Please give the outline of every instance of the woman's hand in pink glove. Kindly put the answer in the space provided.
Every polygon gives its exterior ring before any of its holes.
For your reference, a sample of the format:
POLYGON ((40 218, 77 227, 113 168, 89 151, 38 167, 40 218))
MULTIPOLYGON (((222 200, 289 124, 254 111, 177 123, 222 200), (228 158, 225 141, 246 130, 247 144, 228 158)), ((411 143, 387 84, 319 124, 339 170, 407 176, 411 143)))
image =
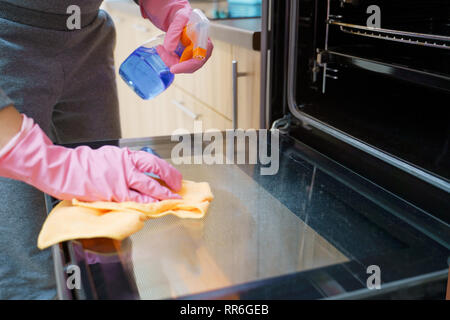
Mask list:
POLYGON ((196 71, 202 67, 207 61, 211 56, 213 49, 213 45, 210 39, 208 39, 207 52, 206 58, 202 60, 196 59, 190 59, 179 63, 180 58, 176 54, 172 53, 166 49, 165 45, 157 47, 157 51, 163 61, 166 65, 170 67, 170 72, 175 74, 180 73, 192 73, 196 71))
POLYGON ((165 161, 144 151, 132 151, 113 146, 105 146, 96 150, 84 146, 72 149, 54 145, 41 129, 30 119, 24 116, 21 131, 12 139, 13 143, 6 146, 7 150, 3 149, 0 152, 0 176, 23 181, 61 200, 70 200, 74 198, 84 201, 114 201, 118 202, 133 201, 144 203, 160 200, 180 197, 144 173, 149 172, 156 174, 174 191, 180 191, 182 176, 175 168, 165 161))
POLYGON ((202 67, 211 56, 213 49, 213 44, 209 38, 208 42, 206 58, 202 60, 192 59, 179 63, 180 58, 174 53, 180 40, 181 33, 189 20, 192 9, 187 0, 141 0, 140 4, 142 16, 149 19, 152 23, 166 33, 163 46, 157 48, 158 53, 163 61, 169 66, 172 73, 193 73, 202 67))

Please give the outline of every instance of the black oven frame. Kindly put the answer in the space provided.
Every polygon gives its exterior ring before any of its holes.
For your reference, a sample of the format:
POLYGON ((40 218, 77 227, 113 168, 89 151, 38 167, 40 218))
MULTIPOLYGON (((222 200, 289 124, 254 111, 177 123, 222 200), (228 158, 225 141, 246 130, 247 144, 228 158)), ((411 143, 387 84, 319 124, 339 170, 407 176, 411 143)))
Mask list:
MULTIPOLYGON (((450 185, 448 180, 409 163, 405 160, 381 150, 307 114, 301 110, 295 96, 297 63, 296 40, 298 36, 299 0, 280 1, 268 0, 263 3, 262 43, 261 118, 261 125, 266 128, 279 128, 285 134, 291 134, 292 123, 296 123, 301 129, 301 135, 298 139, 342 164, 430 213, 437 219, 450 223, 450 207, 449 203, 450 185)), ((328 2, 326 22, 327 34, 330 27, 347 28, 367 33, 367 37, 377 36, 388 37, 407 37, 424 41, 435 40, 440 47, 450 45, 450 37, 415 33, 387 29, 369 30, 363 26, 347 24, 330 18, 329 6, 330 0, 323 0, 328 2)), ((417 70, 413 68, 394 66, 387 67, 393 67, 397 78, 414 82, 420 82, 433 87, 450 89, 450 76, 417 70)), ((364 59, 327 50, 327 38, 323 50, 317 54, 317 66, 326 70, 326 59, 340 59, 350 62, 364 59)), ((322 74, 325 86, 327 75, 325 70, 322 74)), ((366 60, 365 63, 370 65, 373 61, 366 60)), ((388 40, 397 42, 401 38, 388 40)))

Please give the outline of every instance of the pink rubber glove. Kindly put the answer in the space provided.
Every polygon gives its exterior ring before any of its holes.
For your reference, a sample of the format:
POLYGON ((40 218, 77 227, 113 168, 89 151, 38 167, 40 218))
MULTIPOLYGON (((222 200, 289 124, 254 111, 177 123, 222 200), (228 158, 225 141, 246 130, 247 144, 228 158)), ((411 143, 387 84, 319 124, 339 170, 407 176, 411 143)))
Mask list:
POLYGON ((211 56, 213 49, 212 41, 208 39, 207 54, 204 60, 192 59, 179 63, 179 58, 174 52, 177 47, 183 29, 187 24, 192 10, 188 0, 140 0, 141 13, 144 18, 148 18, 154 25, 166 33, 163 46, 159 46, 157 50, 162 60, 169 66, 172 73, 193 73, 202 67, 211 56))
POLYGON ((23 114, 23 122, 21 130, 0 152, 0 176, 22 181, 31 185, 44 192, 62 200, 71 200, 75 198, 82 201, 113 201, 117 202, 132 201, 145 203, 172 198, 180 198, 180 196, 172 192, 167 188, 162 186, 154 179, 147 176, 143 172, 151 172, 161 177, 172 190, 176 191, 180 190, 182 177, 180 173, 167 162, 155 156, 143 151, 132 151, 113 146, 105 146, 96 150, 83 146, 73 149, 54 145, 51 141, 34 121, 23 114))

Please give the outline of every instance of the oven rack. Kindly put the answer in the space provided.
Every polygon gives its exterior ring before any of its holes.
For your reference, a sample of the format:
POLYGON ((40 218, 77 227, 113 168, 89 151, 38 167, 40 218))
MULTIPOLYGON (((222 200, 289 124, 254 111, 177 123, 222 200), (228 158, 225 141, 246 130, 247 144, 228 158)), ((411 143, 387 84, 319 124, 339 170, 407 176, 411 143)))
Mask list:
POLYGON ((381 74, 406 81, 441 90, 450 91, 450 76, 445 74, 438 73, 423 69, 404 66, 397 63, 389 63, 376 60, 370 58, 352 54, 337 47, 318 52, 317 59, 318 66, 325 66, 329 70, 331 69, 326 66, 330 64, 336 65, 343 64, 365 70, 381 74))
POLYGON ((360 36, 375 38, 384 40, 393 41, 414 45, 424 46, 450 50, 450 37, 446 36, 418 33, 403 31, 368 27, 360 25, 350 24, 330 19, 326 22, 330 25, 339 26, 341 31, 343 32, 360 36))

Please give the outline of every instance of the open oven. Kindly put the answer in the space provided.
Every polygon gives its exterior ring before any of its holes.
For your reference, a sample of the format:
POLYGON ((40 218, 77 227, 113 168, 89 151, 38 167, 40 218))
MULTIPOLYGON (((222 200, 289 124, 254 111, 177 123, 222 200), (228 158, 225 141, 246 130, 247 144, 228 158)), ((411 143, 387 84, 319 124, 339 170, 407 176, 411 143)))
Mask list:
POLYGON ((267 51, 266 62, 271 75, 263 95, 269 107, 262 122, 267 126, 275 125, 376 182, 448 222, 450 165, 449 143, 450 133, 450 2, 443 0, 410 1, 396 0, 301 0, 268 2, 274 17, 265 23, 271 30, 265 40, 267 51))
MULTIPOLYGON (((262 164, 198 165, 177 165, 185 179, 209 182, 215 197, 206 216, 194 221, 166 217, 146 222, 145 228, 120 243, 111 240, 69 241, 52 246, 59 297, 65 299, 320 299, 376 298, 442 299, 445 295, 450 260, 450 204, 449 197, 450 159, 448 155, 450 79, 450 3, 446 0, 372 0, 269 0, 262 3, 262 124, 279 137, 279 145, 264 141, 273 154, 279 154, 279 169, 274 175, 261 175, 262 164), (66 284, 73 264, 81 269, 83 283, 80 289, 68 288, 66 284), (373 268, 380 268, 382 285, 375 289, 367 284, 373 268)), ((149 146, 169 162, 175 142, 168 137, 90 142, 91 147, 110 144, 137 149, 149 146)), ((58 201, 46 196, 49 212, 58 201)))

